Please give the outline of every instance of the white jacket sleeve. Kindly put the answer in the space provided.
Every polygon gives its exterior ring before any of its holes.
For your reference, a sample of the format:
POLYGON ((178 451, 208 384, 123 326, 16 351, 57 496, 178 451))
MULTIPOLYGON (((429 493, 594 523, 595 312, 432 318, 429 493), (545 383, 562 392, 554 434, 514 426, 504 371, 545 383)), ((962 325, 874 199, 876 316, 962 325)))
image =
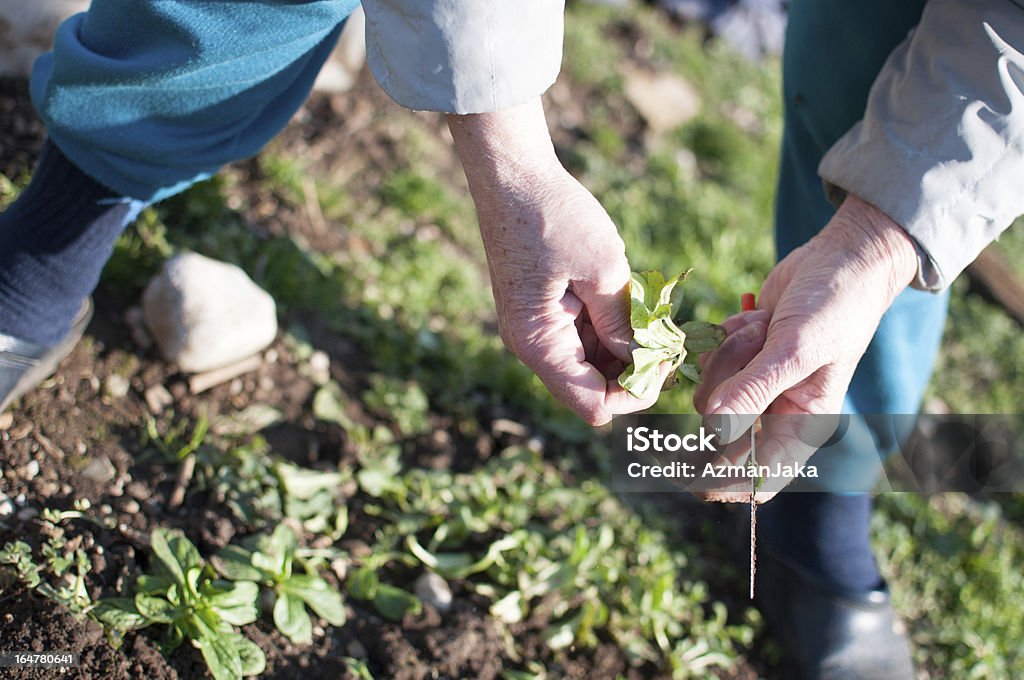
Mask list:
POLYGON ((513 107, 541 94, 555 81, 560 69, 562 49, 564 0, 362 0, 367 22, 366 29, 368 63, 372 73, 384 90, 400 105, 413 109, 463 114, 489 112, 513 107))
POLYGON ((818 169, 832 201, 839 201, 849 191, 874 204, 904 228, 918 242, 919 270, 914 287, 931 290, 945 289, 1024 209, 1024 9, 1012 0, 932 0, 926 4, 919 26, 889 57, 871 89, 865 115, 824 157, 818 169))

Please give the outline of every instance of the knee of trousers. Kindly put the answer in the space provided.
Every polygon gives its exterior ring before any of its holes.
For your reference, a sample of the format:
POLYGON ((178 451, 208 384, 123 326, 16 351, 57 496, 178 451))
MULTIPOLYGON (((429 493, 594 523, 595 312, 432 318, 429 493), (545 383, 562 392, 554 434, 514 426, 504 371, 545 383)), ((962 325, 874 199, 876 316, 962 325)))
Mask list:
POLYGON ((122 195, 145 201, 157 201, 217 172, 225 163, 253 155, 283 128, 308 95, 323 62, 327 59, 348 14, 358 5, 357 0, 314 0, 310 2, 191 2, 187 0, 94 0, 88 12, 71 17, 58 30, 53 51, 38 58, 33 70, 30 93, 52 140, 81 170, 122 195))

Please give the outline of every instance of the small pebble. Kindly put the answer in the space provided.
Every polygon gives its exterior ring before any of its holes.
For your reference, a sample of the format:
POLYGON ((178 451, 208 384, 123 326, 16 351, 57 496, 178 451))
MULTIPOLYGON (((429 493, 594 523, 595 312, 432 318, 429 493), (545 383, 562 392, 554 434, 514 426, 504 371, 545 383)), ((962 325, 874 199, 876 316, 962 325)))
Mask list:
POLYGON ((25 522, 29 521, 33 519, 39 515, 39 511, 32 507, 25 507, 18 511, 17 516, 18 520, 25 522))
POLYGON ((121 503, 122 511, 128 514, 136 514, 140 512, 141 508, 139 504, 136 500, 130 498, 121 503))
POLYGON ((122 399, 127 395, 130 389, 130 382, 128 378, 117 374, 112 374, 105 379, 104 386, 104 391, 107 396, 113 399, 122 399))
POLYGON ((99 456, 92 459, 81 472, 79 476, 99 484, 103 484, 110 481, 115 477, 117 471, 106 456, 99 456))
POLYGON ((25 474, 27 479, 30 480, 34 479, 39 474, 40 470, 40 466, 38 461, 33 459, 28 462, 25 467, 25 474))
POLYGON ((348 573, 348 561, 341 558, 333 559, 330 565, 332 570, 336 576, 340 581, 344 582, 348 573))
POLYGON ((308 364, 310 372, 310 378, 318 385, 326 384, 330 379, 330 357, 324 352, 318 349, 310 357, 308 364))
POLYGON ((9 517, 15 512, 15 506, 12 500, 8 497, 2 497, 0 500, 0 517, 9 517))
POLYGON ((174 397, 163 385, 158 383, 147 388, 144 394, 144 398, 151 415, 158 415, 167 407, 174 403, 174 397))
POLYGON ((367 654, 367 651, 364 645, 358 640, 352 640, 347 646, 347 650, 348 656, 358 659, 366 658, 367 654))
POLYGON ((5 412, 7 413, 0 414, 0 431, 9 429, 13 423, 13 415, 9 412, 5 412))
POLYGON ((432 606, 443 614, 450 609, 453 597, 448 583, 438 574, 431 572, 424 572, 415 582, 415 593, 424 603, 432 606))

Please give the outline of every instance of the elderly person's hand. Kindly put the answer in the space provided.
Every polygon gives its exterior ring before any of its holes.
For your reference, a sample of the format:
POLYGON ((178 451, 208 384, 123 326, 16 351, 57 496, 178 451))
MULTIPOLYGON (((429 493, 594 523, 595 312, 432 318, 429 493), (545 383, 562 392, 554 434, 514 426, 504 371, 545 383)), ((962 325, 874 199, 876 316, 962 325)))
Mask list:
POLYGON ((819 234, 783 259, 768 276, 757 304, 761 312, 736 318, 731 324, 734 335, 706 360, 705 382, 696 391, 695 406, 705 415, 816 414, 838 414, 854 371, 885 311, 916 274, 917 258, 912 240, 897 224, 872 205, 851 194, 819 234))
MULTIPOLYGON (((766 465, 804 463, 831 434, 836 422, 829 418, 806 419, 803 415, 840 414, 844 396, 856 367, 887 308, 916 273, 917 260, 913 242, 900 227, 873 206, 851 195, 824 229, 809 242, 791 253, 771 272, 761 292, 758 310, 735 315, 724 323, 729 336, 716 351, 703 357, 703 383, 695 390, 695 407, 727 431, 726 438, 734 441, 722 454, 727 463, 742 464, 749 452, 747 432, 761 413, 773 415, 758 438, 757 461, 766 465)), ((749 484, 731 483, 700 495, 709 500, 744 502, 749 498, 749 484)), ((791 479, 771 479, 757 494, 758 503, 770 499, 791 479)))
POLYGON ((615 414, 643 410, 654 402, 637 400, 618 386, 617 377, 628 361, 631 337, 626 289, 631 275, 623 244, 611 219, 593 196, 563 169, 554 152, 539 99, 514 109, 478 115, 449 116, 449 124, 475 202, 491 277, 501 336, 507 347, 538 375, 553 395, 591 425, 603 425, 615 414))

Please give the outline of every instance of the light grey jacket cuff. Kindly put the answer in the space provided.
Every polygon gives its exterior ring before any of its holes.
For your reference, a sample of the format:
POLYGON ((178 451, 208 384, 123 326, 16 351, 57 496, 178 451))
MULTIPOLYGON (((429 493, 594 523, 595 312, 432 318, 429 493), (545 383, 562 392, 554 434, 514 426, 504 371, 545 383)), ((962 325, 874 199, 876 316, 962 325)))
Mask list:
POLYGON ((1010 0, 930 0, 916 29, 890 56, 871 88, 865 115, 824 157, 818 169, 833 202, 852 192, 876 206, 904 228, 919 246, 919 271, 913 287, 942 291, 1024 210, 1024 73, 1024 9, 1010 0))
POLYGON ((463 114, 490 112, 517 106, 541 94, 555 81, 560 69, 562 50, 564 0, 364 0, 368 62, 372 73, 382 87, 398 104, 411 109, 463 114))

